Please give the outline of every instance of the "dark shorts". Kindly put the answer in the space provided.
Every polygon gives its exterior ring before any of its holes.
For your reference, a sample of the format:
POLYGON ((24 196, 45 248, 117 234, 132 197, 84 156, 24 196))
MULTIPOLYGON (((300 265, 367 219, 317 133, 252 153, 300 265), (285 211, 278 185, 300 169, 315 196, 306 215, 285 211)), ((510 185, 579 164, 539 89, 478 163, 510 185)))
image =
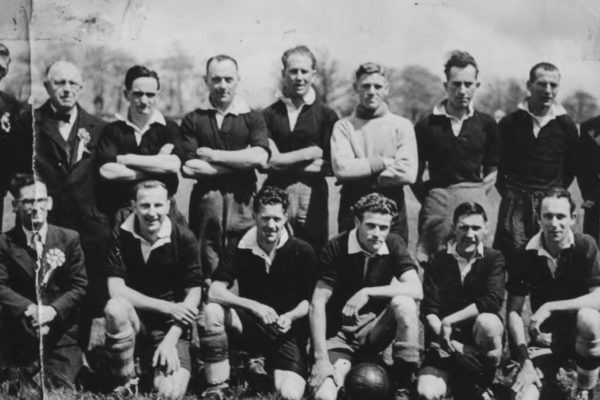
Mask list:
MULTIPOLYGON (((152 369, 152 360, 155 352, 167 333, 167 329, 155 327, 149 327, 140 320, 140 330, 136 336, 135 356, 140 358, 140 365, 144 371, 152 369)), ((181 367, 191 371, 190 338, 190 332, 184 332, 177 343, 176 347, 180 364, 181 367)))
POLYGON ((257 354, 264 355, 266 359, 266 367, 270 370, 281 370, 292 371, 305 378, 308 374, 307 351, 308 331, 307 326, 302 327, 295 325, 285 334, 280 333, 275 327, 263 325, 254 315, 247 311, 239 309, 234 309, 242 324, 242 333, 238 335, 232 335, 231 340, 234 347, 248 352, 251 354, 257 354))
POLYGON ((486 387, 490 385, 495 375, 496 367, 491 367, 484 365, 484 360, 473 346, 474 342, 473 329, 473 321, 468 321, 454 329, 451 338, 465 345, 463 354, 450 354, 441 348, 438 342, 434 340, 430 341, 428 345, 419 375, 434 375, 443 378, 455 390, 469 382, 479 386, 486 387))

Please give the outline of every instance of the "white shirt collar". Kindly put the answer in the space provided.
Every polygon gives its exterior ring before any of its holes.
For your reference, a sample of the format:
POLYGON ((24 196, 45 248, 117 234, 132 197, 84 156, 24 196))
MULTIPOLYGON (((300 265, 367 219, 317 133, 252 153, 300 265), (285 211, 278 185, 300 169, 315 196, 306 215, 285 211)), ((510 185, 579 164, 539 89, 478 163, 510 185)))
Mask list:
MULTIPOLYGON (((255 255, 261 258, 265 261, 265 264, 268 274, 272 261, 270 257, 260 246, 258 242, 257 235, 257 230, 256 226, 248 230, 239 242, 237 247, 240 249, 249 249, 255 255)), ((283 228, 281 236, 276 246, 276 249, 279 249, 284 246, 289 239, 289 235, 287 229, 283 228)))
POLYGON ((144 262, 147 262, 151 251, 171 242, 172 222, 166 215, 157 234, 157 239, 154 243, 150 243, 135 231, 135 221, 136 215, 132 212, 120 226, 123 230, 131 233, 134 238, 140 240, 142 255, 144 259, 144 262))
POLYGON ((155 109, 150 118, 145 126, 141 129, 131 121, 129 113, 128 113, 126 118, 119 114, 116 114, 116 119, 124 122, 128 126, 134 129, 134 133, 136 133, 136 137, 139 133, 140 138, 145 132, 149 130, 150 126, 154 123, 157 123, 161 125, 166 126, 166 120, 161 112, 155 109))
MULTIPOLYGON (((78 107, 76 106, 74 106, 68 114, 70 115, 70 119, 68 123, 68 125, 73 125, 77 117, 78 113, 78 107)), ((54 113, 57 113, 58 111, 54 105, 50 102, 50 104, 51 108, 54 113)), ((60 121, 64 123, 66 122, 62 121, 60 121)))
MULTIPOLYGON (((48 223, 44 223, 40 229, 39 228, 38 232, 40 235, 41 240, 42 244, 45 244, 48 230, 48 223)), ((34 232, 25 228, 22 224, 21 227, 26 236, 27 242, 30 246, 31 245, 34 232)))
POLYGON ((223 112, 214 107, 210 100, 208 95, 200 105, 200 109, 205 110, 214 110, 218 113, 224 115, 228 114, 237 115, 245 114, 250 112, 251 110, 245 101, 237 96, 235 96, 232 102, 227 109, 223 112))
POLYGON ((288 108, 301 108, 305 105, 312 105, 316 100, 316 93, 313 87, 310 87, 308 92, 303 96, 303 104, 300 105, 300 107, 296 107, 293 102, 291 98, 287 97, 281 92, 277 94, 277 98, 281 100, 288 108))
MULTIPOLYGON (((542 230, 530 239, 526 246, 526 250, 536 250, 538 255, 553 258, 547 251, 543 244, 542 230)), ((561 246, 561 249, 566 249, 574 245, 574 234, 572 230, 569 230, 566 243, 561 246)))
POLYGON ((382 246, 378 249, 376 253, 372 254, 365 251, 360 244, 358 240, 357 233, 357 228, 355 228, 349 232, 348 241, 348 254, 363 253, 369 257, 376 255, 389 255, 389 250, 385 241, 382 246))
POLYGON ((471 270, 473 265, 477 259, 482 259, 484 255, 484 247, 483 242, 479 242, 476 251, 474 255, 468 259, 462 256, 457 252, 456 247, 457 244, 455 240, 452 240, 447 243, 447 253, 453 256, 457 262, 459 269, 461 280, 463 283, 466 276, 471 270))
POLYGON ((529 114, 532 118, 533 124, 533 135, 537 138, 541 129, 551 121, 557 117, 561 115, 565 115, 566 111, 562 105, 555 103, 552 104, 547 114, 543 116, 536 116, 530 111, 528 103, 528 98, 518 105, 518 109, 523 110, 529 114))
MULTIPOLYGON (((447 103, 447 99, 445 99, 433 107, 433 114, 436 115, 440 115, 445 116, 451 119, 458 119, 457 117, 450 115, 447 111, 446 105, 447 103)), ((474 109, 473 102, 471 101, 468 106, 468 113, 464 118, 463 116, 462 120, 466 120, 474 115, 474 109)))

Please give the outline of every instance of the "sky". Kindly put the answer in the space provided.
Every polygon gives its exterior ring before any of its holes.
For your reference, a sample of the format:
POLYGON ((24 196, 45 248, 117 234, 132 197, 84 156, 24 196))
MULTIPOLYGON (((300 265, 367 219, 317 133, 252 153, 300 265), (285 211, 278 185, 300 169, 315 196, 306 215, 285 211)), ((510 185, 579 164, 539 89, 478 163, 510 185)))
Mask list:
POLYGON ((472 52, 480 65, 482 85, 486 85, 497 77, 514 77, 525 83, 529 68, 538 61, 551 61, 562 71, 562 95, 577 89, 587 90, 600 99, 600 3, 596 0, 447 0, 201 0, 68 0, 3 0, 9 11, 0 16, 0 38, 18 48, 27 48, 27 36, 31 39, 33 62, 36 51, 42 51, 45 43, 58 42, 84 50, 88 44, 104 44, 124 49, 142 62, 173 53, 176 45, 192 56, 200 72, 207 57, 219 53, 231 54, 238 59, 242 78, 241 90, 250 103, 265 105, 274 95, 273 83, 279 71, 279 57, 286 48, 299 44, 326 51, 341 62, 348 77, 360 62, 373 61, 400 68, 412 64, 423 65, 441 77, 443 64, 448 53, 456 48, 472 52))

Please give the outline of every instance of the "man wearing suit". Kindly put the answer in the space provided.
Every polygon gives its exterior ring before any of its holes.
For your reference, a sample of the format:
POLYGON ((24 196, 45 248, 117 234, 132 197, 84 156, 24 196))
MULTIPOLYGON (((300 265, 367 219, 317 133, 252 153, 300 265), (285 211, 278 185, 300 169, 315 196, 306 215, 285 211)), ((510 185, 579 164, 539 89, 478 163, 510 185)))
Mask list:
MULTIPOLYGON (((107 249, 111 234, 108 220, 99 210, 95 201, 94 170, 96 149, 98 138, 104 122, 86 112, 78 103, 83 84, 81 73, 77 67, 70 62, 58 61, 48 68, 44 84, 50 99, 33 113, 35 123, 32 126, 32 112, 22 113, 19 119, 19 126, 23 131, 22 137, 25 138, 23 160, 29 164, 20 168, 25 171, 30 171, 33 148, 31 126, 35 135, 35 160, 34 167, 36 176, 46 183, 49 195, 54 199, 54 207, 48 212, 48 219, 50 223, 75 230, 80 234, 82 247, 86 256, 86 267, 90 283, 87 300, 82 312, 84 325, 90 323, 92 317, 102 315, 102 310, 108 298, 103 261, 106 257, 107 249)), ((88 327, 82 326, 82 345, 86 344, 89 331, 88 327)))
MULTIPOLYGON (((0 90, 0 232, 2 228, 3 206, 3 200, 5 196, 16 165, 15 158, 15 138, 14 119, 18 112, 19 105, 16 99, 10 94, 0 90)), ((11 59, 9 51, 5 45, 0 43, 0 81, 7 75, 11 59)))
POLYGON ((32 175, 19 174, 12 180, 10 190, 15 199, 13 205, 17 220, 16 227, 0 236, 0 303, 4 325, 10 334, 4 343, 7 360, 19 366, 28 366, 39 361, 39 337, 43 337, 44 350, 43 365, 47 380, 54 386, 73 387, 74 380, 82 364, 81 350, 77 344, 78 328, 78 312, 85 294, 87 282, 83 253, 77 232, 48 224, 47 217, 53 205, 52 198, 48 196, 46 185, 40 181, 35 181, 32 175), (36 284, 40 286, 40 303, 36 298, 36 284))

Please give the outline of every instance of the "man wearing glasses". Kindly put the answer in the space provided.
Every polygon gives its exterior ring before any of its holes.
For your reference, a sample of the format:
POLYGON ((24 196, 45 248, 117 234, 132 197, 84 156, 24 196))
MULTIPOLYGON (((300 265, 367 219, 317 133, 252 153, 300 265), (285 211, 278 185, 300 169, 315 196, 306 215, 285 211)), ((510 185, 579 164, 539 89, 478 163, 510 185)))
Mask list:
POLYGON ((96 147, 104 122, 88 113, 77 103, 83 89, 83 80, 79 68, 70 62, 60 61, 54 63, 47 69, 44 85, 49 97, 48 101, 33 112, 20 112, 17 129, 19 139, 23 145, 19 154, 19 170, 32 174, 32 160, 35 153, 34 167, 36 176, 45 183, 49 194, 53 199, 53 206, 48 212, 48 221, 53 224, 75 230, 80 234, 82 248, 86 257, 86 268, 89 281, 88 296, 82 310, 82 346, 86 345, 89 328, 85 327, 94 316, 100 316, 107 297, 106 281, 103 277, 104 266, 102 261, 105 257, 110 237, 110 227, 106 218, 97 206, 95 194, 94 170, 96 147))
POLYGON ((32 175, 19 174, 12 180, 10 190, 15 199, 13 203, 17 226, 0 237, 0 303, 3 321, 9 334, 3 343, 8 361, 16 366, 28 367, 24 370, 32 377, 40 371, 39 340, 43 337, 44 353, 42 361, 47 382, 53 386, 62 386, 74 388, 74 381, 82 364, 81 349, 78 344, 78 315, 86 290, 87 281, 83 253, 77 232, 48 224, 47 217, 53 206, 52 198, 48 196, 46 185, 40 181, 35 181, 32 175), (39 304, 36 297, 36 286, 40 287, 41 299, 39 304))
POLYGON ((476 201, 485 207, 487 200, 486 192, 494 186, 499 160, 499 133, 493 118, 474 109, 473 100, 476 91, 480 84, 478 80, 479 69, 475 59, 467 52, 458 50, 451 53, 444 67, 446 78, 444 86, 448 97, 435 107, 432 113, 417 123, 415 127, 419 153, 419 171, 413 191, 422 205, 419 217, 419 242, 417 254, 418 261, 425 261, 445 245, 451 232, 452 218, 451 212, 464 201, 476 201), (429 173, 429 180, 423 183, 423 174, 427 166, 429 173))
POLYGON ((160 82, 157 73, 143 66, 135 65, 126 72, 124 96, 130 104, 126 117, 118 116, 118 120, 107 125, 102 132, 98 145, 98 163, 101 180, 99 184, 99 200, 113 227, 123 221, 132 211, 133 189, 136 183, 148 179, 157 179, 167 186, 171 204, 169 215, 174 222, 184 223, 185 219, 177 210, 172 198, 178 187, 177 173, 180 167, 180 160, 177 154, 178 148, 177 142, 179 134, 179 129, 176 123, 165 119, 161 112, 155 108, 160 87, 160 82))
POLYGON ((389 92, 389 82, 383 67, 374 63, 365 63, 356 70, 354 87, 360 103, 352 115, 337 122, 334 126, 331 139, 331 159, 333 170, 338 182, 342 187, 340 191, 340 203, 338 217, 338 230, 342 232, 354 228, 354 217, 350 209, 357 200, 368 193, 377 192, 395 201, 398 206, 398 212, 392 223, 392 232, 397 233, 408 243, 408 231, 404 193, 404 184, 411 184, 415 182, 418 167, 417 148, 413 127, 410 121, 390 112, 385 100, 389 92))

